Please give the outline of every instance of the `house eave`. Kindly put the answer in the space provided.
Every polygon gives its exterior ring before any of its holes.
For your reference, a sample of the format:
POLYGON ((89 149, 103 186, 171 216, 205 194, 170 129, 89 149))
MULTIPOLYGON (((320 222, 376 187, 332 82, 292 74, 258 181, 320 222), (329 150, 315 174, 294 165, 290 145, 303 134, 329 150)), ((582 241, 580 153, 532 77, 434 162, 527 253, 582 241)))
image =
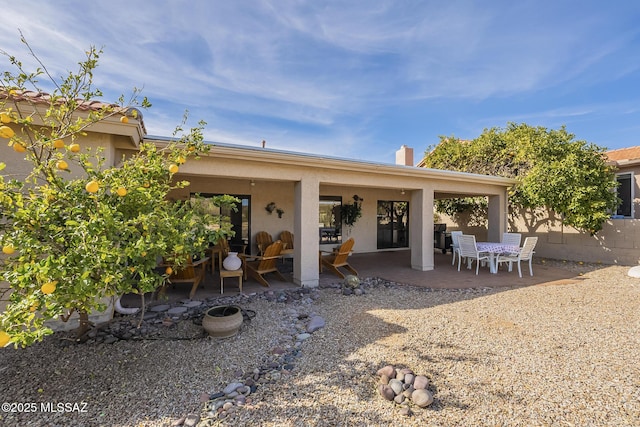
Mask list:
MULTIPOLYGON (((397 176, 417 177, 435 180, 444 180, 462 182, 467 182, 471 180, 476 183, 504 186, 512 186, 518 182, 513 179, 494 176, 461 172, 373 162, 306 153, 294 152, 283 150, 213 142, 209 142, 211 149, 207 155, 222 158, 236 159, 241 158, 248 160, 265 163, 270 163, 282 165, 294 165, 312 168, 319 168, 351 171, 355 170, 365 173, 373 173, 397 176)), ((172 139, 164 137, 148 136, 145 139, 156 144, 165 145, 172 139)))

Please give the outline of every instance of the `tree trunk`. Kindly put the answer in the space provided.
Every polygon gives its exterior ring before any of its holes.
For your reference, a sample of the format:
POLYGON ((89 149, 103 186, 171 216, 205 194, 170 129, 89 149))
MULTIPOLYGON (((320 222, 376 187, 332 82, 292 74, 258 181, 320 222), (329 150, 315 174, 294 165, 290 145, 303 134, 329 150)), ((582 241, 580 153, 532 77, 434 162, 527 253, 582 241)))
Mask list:
POLYGON ((85 335, 90 329, 91 324, 89 321, 89 316, 87 311, 80 311, 79 314, 79 325, 76 331, 76 335, 78 339, 82 339, 85 335))

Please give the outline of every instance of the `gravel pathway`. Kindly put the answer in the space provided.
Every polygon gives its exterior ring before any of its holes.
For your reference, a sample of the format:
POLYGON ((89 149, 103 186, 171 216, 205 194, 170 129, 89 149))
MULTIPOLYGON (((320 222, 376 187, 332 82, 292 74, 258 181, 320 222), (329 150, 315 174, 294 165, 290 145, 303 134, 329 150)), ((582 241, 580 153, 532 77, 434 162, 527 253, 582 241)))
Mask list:
MULTIPOLYGON (((162 323, 142 338, 75 345, 59 333, 27 349, 0 348, 0 396, 22 412, 0 412, 0 425, 41 426, 140 426, 203 425, 318 426, 426 425, 593 426, 638 426, 640 415, 640 280, 626 276, 629 267, 560 264, 583 276, 572 283, 513 288, 442 290, 404 286, 375 279, 364 280, 364 294, 344 296, 337 286, 316 290, 281 291, 228 300, 256 313, 236 337, 218 341, 202 337, 200 326, 191 319, 162 323), (396 405, 378 394, 376 370, 388 364, 407 368, 428 378, 435 401, 426 408, 396 405), (206 401, 234 381, 241 381, 254 371, 260 379, 242 406, 234 406, 219 417, 206 401), (298 338, 313 315, 324 318, 327 324, 303 340, 298 338), (31 406, 36 412, 23 412, 31 406)), ((210 306, 220 301, 205 301, 210 306)))

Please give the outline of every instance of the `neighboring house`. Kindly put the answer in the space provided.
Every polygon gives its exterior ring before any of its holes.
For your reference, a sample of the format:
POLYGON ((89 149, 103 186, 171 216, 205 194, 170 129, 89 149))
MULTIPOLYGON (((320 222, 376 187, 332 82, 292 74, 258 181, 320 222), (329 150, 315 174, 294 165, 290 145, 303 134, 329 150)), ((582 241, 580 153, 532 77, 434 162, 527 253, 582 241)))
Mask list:
MULTIPOLYGON (((371 252, 405 248, 411 250, 411 268, 424 271, 434 269, 433 200, 439 198, 487 195, 489 202, 488 237, 497 240, 506 229, 507 189, 516 181, 499 177, 413 167, 413 150, 403 145, 396 155, 399 164, 387 164, 266 148, 216 143, 210 143, 211 151, 200 159, 183 164, 176 178, 190 181, 192 185, 169 194, 172 199, 187 199, 197 192, 203 195, 230 194, 242 199, 241 207, 231 218, 238 243, 248 244, 247 252, 256 253, 254 237, 258 231, 268 231, 276 240, 282 230, 294 232, 294 282, 302 286, 315 287, 319 284, 318 250, 332 248, 348 237, 355 237, 355 252, 371 252), (341 226, 337 213, 341 205, 354 201, 354 196, 361 200, 362 215, 352 228, 341 226), (273 213, 266 209, 271 203, 275 204, 273 213), (278 215, 277 208, 284 212, 278 215)), ((136 151, 141 139, 160 145, 166 144, 169 137, 147 136, 141 114, 124 125, 113 117, 93 126, 79 144, 104 147, 105 166, 117 165, 121 158, 136 151)), ((5 174, 25 174, 29 165, 24 160, 24 154, 16 153, 3 142, 0 146, 0 159, 8 165, 5 174)), ((37 95, 33 94, 24 100, 37 105, 37 95)))
POLYGON ((638 209, 638 199, 636 199, 636 194, 640 194, 638 191, 640 174, 640 146, 631 147, 608 151, 606 155, 610 163, 617 167, 616 177, 619 184, 618 189, 618 196, 622 201, 614 217, 619 218, 636 219, 640 218, 640 209, 638 209))
MULTIPOLYGON (((509 221, 509 230, 523 233, 523 236, 538 236, 539 240, 535 250, 536 256, 559 259, 609 264, 636 265, 640 262, 640 202, 637 197, 640 193, 640 146, 609 151, 605 153, 610 163, 617 167, 618 193, 621 203, 617 211, 603 225, 603 229, 594 236, 563 225, 559 217, 552 212, 540 211, 538 218, 528 214, 523 214, 509 221)), ((456 220, 443 216, 450 229, 458 229, 478 235, 483 241, 486 236, 486 227, 468 227, 464 220, 456 220)))

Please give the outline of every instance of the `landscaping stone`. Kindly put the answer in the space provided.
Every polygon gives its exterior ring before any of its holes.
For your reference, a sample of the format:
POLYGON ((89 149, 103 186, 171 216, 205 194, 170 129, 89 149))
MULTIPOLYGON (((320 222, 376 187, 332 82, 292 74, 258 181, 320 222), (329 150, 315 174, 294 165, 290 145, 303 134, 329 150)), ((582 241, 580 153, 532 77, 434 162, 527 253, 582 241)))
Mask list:
MULTIPOLYGON (((433 393, 426 388, 430 385, 427 377, 423 375, 415 375, 413 371, 407 368, 398 369, 390 365, 387 365, 377 370, 377 374, 379 377, 378 389, 381 396, 385 399, 393 402, 398 405, 405 407, 410 404, 423 408, 432 404, 434 400, 433 393)), ((411 413, 408 408, 401 413, 408 417, 411 413)))

